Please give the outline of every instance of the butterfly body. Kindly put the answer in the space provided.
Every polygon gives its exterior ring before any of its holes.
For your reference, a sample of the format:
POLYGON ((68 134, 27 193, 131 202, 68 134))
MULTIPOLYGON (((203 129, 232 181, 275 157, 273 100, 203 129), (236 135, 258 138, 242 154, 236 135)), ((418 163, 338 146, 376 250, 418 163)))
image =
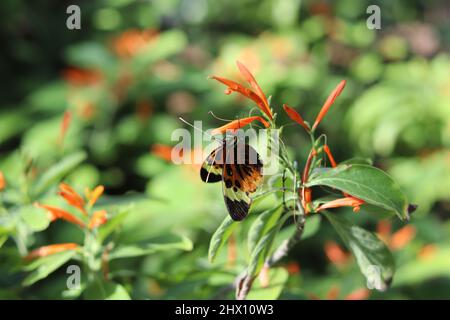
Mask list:
POLYGON ((262 171, 263 165, 257 152, 248 144, 241 142, 240 143, 236 137, 230 140, 223 140, 221 146, 216 149, 207 157, 202 166, 200 172, 201 179, 205 182, 210 183, 222 181, 222 185, 224 198, 227 209, 232 219, 236 221, 242 220, 247 216, 252 200, 251 196, 255 192, 262 181, 262 171))

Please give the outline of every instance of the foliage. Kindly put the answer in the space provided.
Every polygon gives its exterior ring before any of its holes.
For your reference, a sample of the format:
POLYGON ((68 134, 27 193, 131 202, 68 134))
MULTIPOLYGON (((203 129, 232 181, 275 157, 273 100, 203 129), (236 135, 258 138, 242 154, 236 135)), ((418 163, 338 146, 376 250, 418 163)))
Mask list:
POLYGON ((190 299, 235 298, 235 287, 248 282, 247 299, 411 299, 449 298, 449 202, 450 198, 449 153, 450 134, 448 22, 440 13, 449 9, 446 2, 405 1, 377 2, 382 12, 382 30, 368 30, 366 8, 373 2, 350 0, 318 3, 313 1, 165 1, 141 2, 104 0, 96 2, 81 2, 82 31, 65 29, 66 3, 5 1, 2 5, 2 85, 0 120, 0 299, 190 299), (219 186, 201 183, 196 166, 170 164, 173 130, 183 126, 178 117, 191 121, 202 120, 204 130, 224 125, 207 111, 232 120, 258 116, 253 125, 264 125, 259 119, 280 130, 286 147, 281 160, 287 171, 265 180, 245 222, 233 222, 228 216, 219 186), (267 96, 275 119, 246 107, 256 102, 242 99, 239 94, 221 95, 222 84, 206 79, 211 74, 239 82, 238 60, 250 70, 267 96), (329 94, 343 78, 347 84, 311 137, 312 122, 329 94), (384 292, 365 289, 373 264, 381 266, 384 292), (61 195, 60 184, 69 185, 82 200, 86 214, 61 195), (77 290, 67 288, 69 265, 81 267, 81 282, 77 290), (104 194, 90 207, 91 192, 98 186, 104 186, 104 194), (303 180, 303 171, 311 156, 308 180, 303 180), (41 206, 53 206, 69 214, 57 214, 41 206), (305 207, 305 192, 310 188, 313 196, 305 207), (325 148, 333 149, 334 168, 325 148), (95 214, 99 225, 88 228, 95 214), (298 227, 304 223, 303 235, 298 239, 298 227), (289 189, 285 196, 271 189, 289 189), (410 215, 411 203, 419 205, 410 215))

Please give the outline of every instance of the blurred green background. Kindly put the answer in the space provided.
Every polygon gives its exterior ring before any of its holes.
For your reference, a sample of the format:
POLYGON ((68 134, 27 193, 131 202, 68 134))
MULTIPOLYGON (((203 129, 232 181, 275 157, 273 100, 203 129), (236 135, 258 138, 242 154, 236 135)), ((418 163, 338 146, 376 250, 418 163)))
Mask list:
MULTIPOLYGON (((219 186, 207 186, 202 183, 195 168, 172 165, 164 159, 164 146, 173 146, 172 130, 185 126, 177 119, 203 120, 204 129, 223 125, 207 112, 229 119, 248 115, 248 103, 235 95, 223 95, 223 86, 206 78, 211 74, 241 80, 234 61, 242 61, 254 74, 267 95, 272 95, 272 106, 279 115, 279 123, 290 122, 280 109, 283 102, 298 109, 305 119, 313 120, 329 93, 342 78, 347 80, 346 88, 321 125, 337 161, 356 156, 372 158, 376 166, 388 171, 398 181, 412 202, 419 205, 408 226, 393 220, 379 222, 368 213, 350 214, 355 222, 379 233, 394 251, 397 268, 392 287, 383 293, 365 290, 365 280, 329 225, 324 220, 319 230, 295 247, 276 276, 277 284, 265 289, 256 287, 249 298, 285 299, 336 298, 419 299, 450 298, 450 3, 446 1, 393 1, 209 0, 134 1, 128 0, 71 1, 44 1, 3 0, 0 4, 1 73, 0 86, 0 167, 9 188, 21 186, 21 168, 31 161, 36 174, 73 152, 84 150, 88 158, 65 179, 77 189, 103 184, 110 199, 130 202, 138 193, 139 199, 126 219, 119 235, 121 243, 133 243, 172 234, 187 235, 195 244, 191 252, 169 251, 110 265, 115 277, 134 299, 192 299, 231 298, 232 292, 223 291, 242 269, 248 256, 244 235, 249 224, 243 224, 237 238, 237 259, 232 261, 226 249, 213 265, 206 260, 209 239, 226 214, 219 186), (381 7, 381 30, 368 30, 366 7, 375 3, 381 7), (72 3, 81 7, 81 30, 68 30, 66 9, 72 3), (71 111, 72 120, 63 145, 58 145, 60 126, 65 111, 71 111)), ((20 287, 21 274, 15 268, 17 250, 13 241, 7 240, 0 249, 0 296, 4 298, 68 298, 60 294, 67 275, 62 271, 27 288, 20 287)), ((27 229, 25 246, 32 247, 49 243, 73 241, 79 236, 73 226, 57 223, 39 234, 27 229)), ((293 155, 302 163, 308 154, 308 138, 299 127, 287 127, 284 138, 293 155)))

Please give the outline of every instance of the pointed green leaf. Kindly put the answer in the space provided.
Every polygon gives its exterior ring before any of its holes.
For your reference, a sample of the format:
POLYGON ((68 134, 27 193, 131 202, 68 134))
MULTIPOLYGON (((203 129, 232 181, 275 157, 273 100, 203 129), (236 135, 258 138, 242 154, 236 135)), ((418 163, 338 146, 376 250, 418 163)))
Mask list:
POLYGON ((379 290, 384 290, 391 284, 395 269, 395 263, 392 254, 385 244, 373 233, 352 224, 343 217, 331 213, 323 212, 344 242, 347 247, 351 250, 358 264, 361 271, 370 285, 379 290))
POLYGON ((45 211, 36 207, 32 205, 28 205, 20 208, 20 215, 23 220, 29 228, 35 232, 44 230, 49 226, 50 221, 45 211))
POLYGON ((319 230, 321 222, 321 217, 318 213, 314 215, 310 216, 307 217, 305 224, 303 233, 301 239, 303 240, 312 236, 319 230))
POLYGON ((269 283, 267 287, 262 287, 260 281, 255 281, 252 288, 248 294, 246 299, 251 300, 276 300, 280 295, 286 283, 289 276, 288 271, 284 268, 271 268, 268 275, 269 283))
POLYGON ((247 243, 249 251, 252 252, 255 247, 257 243, 277 222, 283 212, 283 206, 279 204, 279 206, 261 213, 255 220, 251 226, 248 234, 247 243))
POLYGON ((266 259, 269 255, 271 251, 275 238, 286 221, 291 215, 286 214, 278 220, 276 225, 271 228, 259 241, 255 247, 251 254, 250 262, 248 266, 248 270, 247 272, 248 276, 253 277, 258 275, 262 268, 266 259))
POLYGON ((8 236, 6 235, 1 235, 0 238, 0 250, 1 248, 8 238, 8 236))
POLYGON ((29 265, 25 266, 24 270, 29 271, 34 270, 24 279, 23 284, 24 286, 28 286, 33 284, 38 281, 45 278, 50 274, 56 270, 70 260, 76 253, 75 249, 68 251, 57 253, 46 257, 40 258, 30 263, 29 265))
POLYGON ((57 183, 62 179, 81 163, 85 160, 87 156, 85 152, 78 152, 68 156, 64 158, 59 162, 48 169, 40 178, 35 184, 32 189, 32 195, 36 196, 47 190, 51 186, 56 183, 57 183))
POLYGON ((208 256, 209 262, 213 262, 218 253, 231 234, 238 224, 235 220, 234 222, 228 214, 218 228, 217 228, 210 241, 208 256))
POLYGON ((328 186, 340 190, 365 201, 370 204, 380 207, 384 209, 394 211, 400 219, 405 220, 409 219, 407 198, 401 190, 398 184, 385 172, 377 168, 367 165, 354 164, 350 165, 340 165, 335 168, 324 168, 314 171, 306 185, 309 187, 316 186, 328 186))
POLYGON ((98 237, 100 242, 102 242, 113 232, 117 229, 118 229, 130 212, 132 208, 128 208, 120 212, 115 215, 104 224, 98 228, 98 237))
POLYGON ((191 251, 193 247, 192 241, 186 237, 182 237, 181 241, 165 243, 147 243, 135 245, 123 245, 119 246, 110 252, 109 257, 110 260, 121 258, 126 258, 142 256, 152 254, 158 252, 170 250, 180 250, 191 251))

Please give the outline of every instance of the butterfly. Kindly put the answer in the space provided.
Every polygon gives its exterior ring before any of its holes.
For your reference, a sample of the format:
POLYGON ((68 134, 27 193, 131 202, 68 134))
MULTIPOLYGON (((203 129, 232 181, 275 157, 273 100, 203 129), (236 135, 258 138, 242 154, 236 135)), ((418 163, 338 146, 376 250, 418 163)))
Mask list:
POLYGON ((236 221, 241 221, 247 216, 252 202, 252 196, 262 182, 263 175, 262 172, 263 164, 260 159, 259 154, 249 145, 243 142, 238 141, 237 136, 232 139, 224 139, 219 147, 210 153, 203 163, 200 172, 201 180, 207 183, 212 183, 222 181, 223 194, 226 206, 231 218, 236 221))

